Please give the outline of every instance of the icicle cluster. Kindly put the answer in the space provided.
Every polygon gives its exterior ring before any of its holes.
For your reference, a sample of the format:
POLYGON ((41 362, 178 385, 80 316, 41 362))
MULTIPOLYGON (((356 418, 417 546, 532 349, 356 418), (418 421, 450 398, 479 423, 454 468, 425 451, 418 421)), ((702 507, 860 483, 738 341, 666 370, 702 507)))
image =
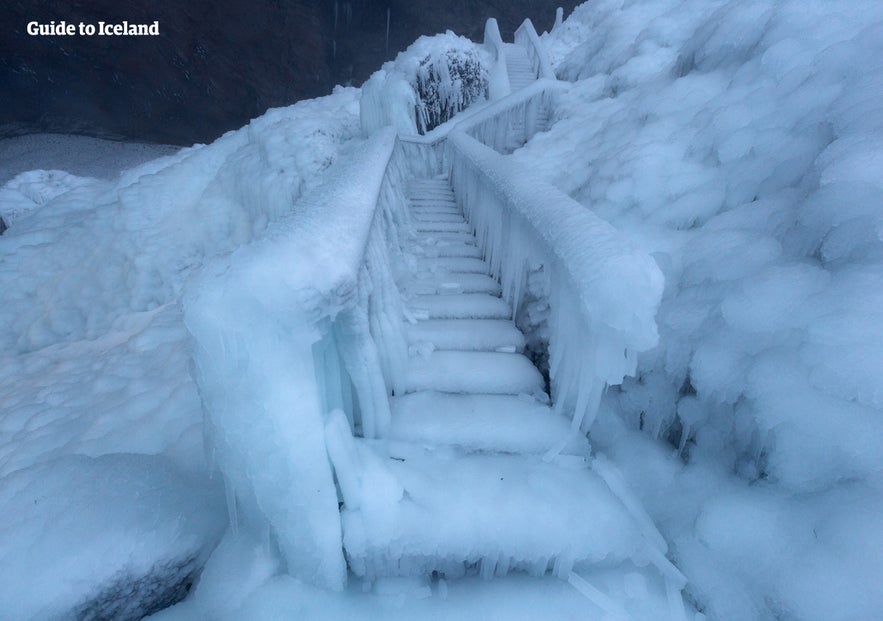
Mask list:
MULTIPOLYGON (((606 223, 553 187, 526 180, 530 177, 492 150, 457 129, 450 136, 448 153, 457 199, 469 216, 495 275, 500 278, 505 299, 517 310, 525 304, 528 275, 541 265, 549 309, 544 330, 548 333, 549 369, 554 402, 559 411, 572 412, 574 428, 589 429, 605 385, 621 383, 624 377, 635 373, 637 352, 648 350, 658 341, 654 316, 661 299, 663 278, 653 259, 633 248, 627 239, 606 223)), ((482 134, 505 135, 507 118, 501 115, 488 118, 482 134)))

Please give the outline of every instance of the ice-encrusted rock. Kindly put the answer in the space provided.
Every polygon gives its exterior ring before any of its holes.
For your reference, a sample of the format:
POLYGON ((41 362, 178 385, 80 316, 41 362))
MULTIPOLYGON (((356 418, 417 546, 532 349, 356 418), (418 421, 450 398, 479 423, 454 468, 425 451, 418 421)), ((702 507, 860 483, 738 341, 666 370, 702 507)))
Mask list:
POLYGON ((163 457, 128 454, 112 454, 99 457, 69 456, 16 471, 0 483, 0 576, 0 619, 137 619, 177 602, 186 595, 225 528, 226 520, 222 494, 208 483, 190 480, 163 457))

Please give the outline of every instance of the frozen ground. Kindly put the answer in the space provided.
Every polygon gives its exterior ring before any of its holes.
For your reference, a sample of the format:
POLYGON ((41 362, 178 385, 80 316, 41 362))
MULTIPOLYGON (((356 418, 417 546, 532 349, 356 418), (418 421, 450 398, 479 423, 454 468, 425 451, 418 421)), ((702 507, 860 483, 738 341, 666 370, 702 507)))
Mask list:
MULTIPOLYGON (((553 126, 510 156, 621 230, 653 256, 666 277, 657 348, 638 357, 638 376, 607 392, 591 434, 593 447, 617 467, 671 547, 671 557, 688 579, 686 592, 701 618, 729 621, 872 621, 883 617, 883 419, 883 276, 883 78, 883 6, 872 1, 600 0, 585 5, 544 40, 560 77, 574 83, 558 102, 553 126)), ((319 186, 325 171, 360 146, 358 91, 345 88, 326 98, 272 111, 210 145, 175 152, 118 174, 118 157, 78 146, 82 170, 42 157, 70 154, 69 146, 31 151, 25 138, 12 158, 0 154, 0 212, 12 225, 0 239, 0 507, 16 516, 0 525, 0 619, 41 618, 53 603, 74 608, 91 598, 114 609, 119 577, 138 572, 145 610, 186 585, 191 565, 212 547, 226 516, 203 449, 203 421, 179 304, 190 277, 206 263, 260 237, 273 239, 294 200, 319 186), (89 538, 106 531, 120 544, 104 550, 89 538)), ((353 578, 343 593, 322 591, 285 575, 273 537, 255 540, 245 530, 228 529, 192 595, 156 619, 329 618, 667 619, 669 612, 663 585, 645 567, 579 573, 568 582, 514 575, 488 582, 473 576, 454 581, 381 580, 367 586, 353 578)), ((258 287, 272 298, 273 281, 258 287)))

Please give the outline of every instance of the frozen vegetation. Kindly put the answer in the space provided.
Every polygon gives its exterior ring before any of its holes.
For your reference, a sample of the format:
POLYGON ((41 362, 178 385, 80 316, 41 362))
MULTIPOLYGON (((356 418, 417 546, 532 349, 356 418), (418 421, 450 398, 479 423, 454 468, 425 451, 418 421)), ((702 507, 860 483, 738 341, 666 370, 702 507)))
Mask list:
POLYGON ((486 99, 488 93, 489 69, 493 64, 488 51, 468 40, 449 31, 445 34, 420 38, 393 61, 387 63, 362 86, 361 124, 364 131, 369 132, 388 124, 405 134, 424 134, 475 102, 486 99))
POLYGON ((489 22, 483 47, 449 33, 419 40, 363 86, 267 113, 240 130, 120 172, 99 154, 92 169, 15 168, 0 188, 0 216, 11 226, 0 238, 0 603, 0 619, 84 618, 229 619, 400 619, 869 620, 883 618, 883 310, 883 7, 879 3, 728 0, 595 0, 538 39, 523 27, 509 47, 489 22))

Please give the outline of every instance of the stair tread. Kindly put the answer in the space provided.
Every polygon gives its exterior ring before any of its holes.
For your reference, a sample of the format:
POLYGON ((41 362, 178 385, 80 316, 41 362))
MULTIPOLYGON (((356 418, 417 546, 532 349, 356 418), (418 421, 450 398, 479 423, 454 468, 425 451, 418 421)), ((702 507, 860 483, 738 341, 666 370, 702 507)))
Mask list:
POLYGON ((415 222, 424 223, 435 223, 448 222, 465 223, 466 221, 462 214, 454 213, 437 213, 429 214, 413 213, 415 222))
POLYGON ((424 208, 416 207, 412 207, 410 211, 412 215, 423 218, 435 215, 457 215, 463 217, 464 215, 460 209, 455 207, 430 207, 424 208))
MULTIPOLYGON (((569 420, 553 412, 551 408, 531 397, 504 395, 468 395, 421 391, 390 399, 392 416, 390 431, 390 439, 433 445, 455 446, 468 451, 500 452, 533 454, 544 453, 566 441, 571 434, 569 420)), ((585 438, 579 435, 569 441, 567 448, 573 453, 586 452, 587 446, 585 438)))
POLYGON ((415 227, 418 232, 454 232, 471 233, 472 231, 471 226, 465 222, 459 223, 428 223, 414 222, 415 227))
POLYGON ((420 256, 431 257, 466 257, 481 258, 482 254, 480 249, 474 245, 458 243, 435 243, 413 244, 407 249, 411 252, 420 256))
POLYGON ((430 231, 418 232, 414 238, 414 242, 421 245, 435 245, 445 243, 476 246, 477 241, 473 233, 464 231, 458 232, 430 231))
POLYGON ((445 295, 464 293, 484 293, 498 297, 501 293, 501 284, 488 275, 472 273, 439 273, 423 272, 415 275, 404 284, 404 289, 412 294, 421 295, 430 295, 434 294, 445 295))
POLYGON ((511 320, 477 319, 444 319, 440 320, 426 320, 405 326, 409 343, 430 343, 438 350, 474 350, 493 351, 503 348, 510 348, 514 351, 521 350, 525 343, 524 336, 511 320))
POLYGON ((500 394, 529 394, 542 393, 545 380, 530 360, 521 354, 474 351, 435 351, 426 356, 415 356, 410 359, 404 382, 405 390, 411 392, 426 390, 455 393, 500 394))
POLYGON ((511 319, 511 310, 508 304, 501 298, 486 294, 478 293, 465 293, 450 295, 421 295, 410 302, 410 306, 415 315, 425 314, 425 319, 442 319, 446 318, 455 319, 459 318, 492 319, 511 319))
MULTIPOLYGON (((378 449, 360 440, 362 451, 376 451, 378 466, 390 477, 382 482, 402 491, 399 500, 391 505, 367 502, 351 509, 345 504, 341 514, 346 555, 355 574, 372 578, 381 575, 427 575, 433 571, 450 572, 460 563, 482 561, 481 572, 488 577, 514 569, 523 569, 534 575, 544 575, 553 560, 560 558, 573 562, 619 562, 635 556, 645 546, 639 526, 598 474, 589 469, 583 458, 565 456, 550 464, 533 455, 471 454, 431 451, 401 443, 390 447, 387 459, 378 449)), ((366 483, 360 497, 378 493, 366 483)))
POLYGON ((488 263, 484 260, 480 258, 468 257, 426 257, 418 259, 417 264, 418 268, 435 272, 445 271, 451 272, 488 274, 490 270, 488 263))

